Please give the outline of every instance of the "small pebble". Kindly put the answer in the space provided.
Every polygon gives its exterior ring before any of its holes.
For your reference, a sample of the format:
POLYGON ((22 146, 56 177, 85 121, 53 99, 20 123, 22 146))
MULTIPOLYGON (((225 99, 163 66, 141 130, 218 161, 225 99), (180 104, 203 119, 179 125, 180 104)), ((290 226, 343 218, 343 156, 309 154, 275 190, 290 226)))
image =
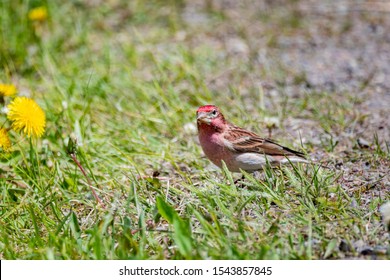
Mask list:
POLYGON ((357 141, 360 148, 369 148, 370 146, 369 142, 366 140, 362 138, 358 138, 358 140, 357 141))
POLYGON ((188 124, 187 122, 184 126, 184 130, 186 134, 195 134, 197 133, 197 129, 194 123, 190 122, 188 124))
POLYGON ((348 241, 342 240, 341 241, 339 245, 339 250, 343 252, 349 252, 353 249, 352 248, 347 242, 348 241))

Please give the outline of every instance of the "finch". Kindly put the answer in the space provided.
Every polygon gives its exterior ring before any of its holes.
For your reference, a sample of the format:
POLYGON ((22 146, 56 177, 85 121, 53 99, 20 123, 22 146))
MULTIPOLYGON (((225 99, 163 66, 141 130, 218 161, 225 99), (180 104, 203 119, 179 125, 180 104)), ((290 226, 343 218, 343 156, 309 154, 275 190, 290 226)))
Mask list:
POLYGON ((202 148, 208 159, 221 168, 223 161, 231 172, 239 172, 243 170, 247 172, 252 172, 260 170, 268 162, 272 165, 278 165, 290 162, 301 162, 308 163, 303 153, 291 149, 280 145, 272 140, 263 138, 252 132, 229 123, 222 114, 218 107, 211 105, 206 105, 198 108, 197 113, 197 124, 199 140, 202 148))

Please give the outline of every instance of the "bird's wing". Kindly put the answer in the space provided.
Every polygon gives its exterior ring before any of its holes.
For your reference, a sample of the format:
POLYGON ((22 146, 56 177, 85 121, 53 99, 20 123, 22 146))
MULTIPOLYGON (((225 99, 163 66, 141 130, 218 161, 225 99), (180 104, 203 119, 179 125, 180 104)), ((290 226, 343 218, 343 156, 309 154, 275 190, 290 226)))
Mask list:
POLYGON ((278 144, 272 140, 263 138, 254 133, 241 128, 232 125, 228 131, 224 133, 224 138, 228 144, 227 147, 233 151, 242 153, 244 152, 248 152, 264 154, 274 156, 297 156, 303 158, 305 158, 304 154, 300 152, 291 149, 278 144))

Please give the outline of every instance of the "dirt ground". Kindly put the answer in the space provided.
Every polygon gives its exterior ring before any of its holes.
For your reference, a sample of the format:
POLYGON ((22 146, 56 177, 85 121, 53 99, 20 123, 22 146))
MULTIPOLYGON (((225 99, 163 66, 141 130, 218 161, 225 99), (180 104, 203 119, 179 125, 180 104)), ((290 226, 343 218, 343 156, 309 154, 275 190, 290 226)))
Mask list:
MULTIPOLYGON (((226 19, 211 32, 192 35, 191 43, 195 47, 206 44, 212 49, 220 50, 222 57, 230 59, 232 68, 210 79, 210 87, 216 91, 226 91, 226 83, 237 81, 237 71, 241 77, 239 81, 245 89, 258 82, 264 92, 266 109, 277 110, 277 105, 287 96, 292 100, 304 99, 308 95, 322 93, 325 98, 317 101, 324 102, 323 111, 330 104, 339 105, 346 110, 342 113, 346 126, 330 123, 328 132, 320 125, 318 120, 287 118, 284 124, 287 132, 292 135, 298 130, 302 131, 302 142, 317 145, 330 135, 337 144, 332 150, 324 151, 314 149, 312 155, 318 159, 327 162, 340 172, 339 182, 349 195, 360 194, 360 207, 367 206, 374 199, 385 199, 390 189, 390 164, 389 160, 390 134, 390 34, 390 3, 371 1, 218 1, 187 1, 183 17, 186 23, 195 30, 208 24, 210 20, 202 10, 209 9, 221 12, 226 19), (235 65, 247 64, 252 71, 245 69, 240 73, 235 65), (384 156, 378 157, 378 149, 382 149, 384 156)), ((248 96, 247 108, 251 108, 253 100, 248 96)), ((310 103, 306 110, 321 110, 321 105, 315 108, 310 108, 310 103)))
MULTIPOLYGON (((390 3, 381 3, 373 1, 192 1, 185 5, 184 20, 195 28, 201 25, 207 24, 207 18, 201 11, 208 5, 222 12, 228 18, 207 37, 204 33, 192 37, 192 44, 209 44, 214 48, 220 47, 226 51, 225 55, 238 62, 250 64, 254 69, 254 75, 261 72, 261 85, 264 89, 266 98, 275 100, 278 96, 273 90, 283 88, 284 93, 294 98, 302 98, 305 94, 315 92, 327 92, 330 99, 337 103, 351 103, 350 98, 354 98, 351 115, 360 114, 358 122, 337 135, 338 144, 335 150, 341 153, 353 148, 370 149, 375 134, 382 149, 386 150, 390 144, 390 33, 385 30, 390 30, 390 3), (266 69, 282 69, 284 77, 279 80, 272 71, 265 71, 266 69)), ((211 88, 224 90, 226 79, 234 80, 235 72, 227 70, 211 82, 211 88)), ((321 135, 315 123, 305 119, 300 125, 311 131, 311 138, 314 134, 321 135)), ((388 173, 388 162, 382 165, 379 172, 383 175, 388 173)), ((246 78, 253 83, 253 76, 249 73, 246 78)), ((293 128, 295 124, 292 119, 287 128, 293 128)), ((389 187, 388 179, 383 178, 387 187, 389 187)), ((265 107, 272 107, 271 103, 265 107)))

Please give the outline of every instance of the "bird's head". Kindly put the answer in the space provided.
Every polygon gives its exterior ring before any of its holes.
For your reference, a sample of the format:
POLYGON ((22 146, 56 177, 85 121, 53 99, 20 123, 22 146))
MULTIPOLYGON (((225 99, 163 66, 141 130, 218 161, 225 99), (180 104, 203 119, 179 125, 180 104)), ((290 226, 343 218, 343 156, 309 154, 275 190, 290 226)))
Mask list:
POLYGON ((217 128, 222 128, 225 124, 225 119, 221 112, 220 112, 219 108, 213 105, 206 105, 198 108, 197 113, 197 121, 198 127, 203 124, 204 124, 217 128))

